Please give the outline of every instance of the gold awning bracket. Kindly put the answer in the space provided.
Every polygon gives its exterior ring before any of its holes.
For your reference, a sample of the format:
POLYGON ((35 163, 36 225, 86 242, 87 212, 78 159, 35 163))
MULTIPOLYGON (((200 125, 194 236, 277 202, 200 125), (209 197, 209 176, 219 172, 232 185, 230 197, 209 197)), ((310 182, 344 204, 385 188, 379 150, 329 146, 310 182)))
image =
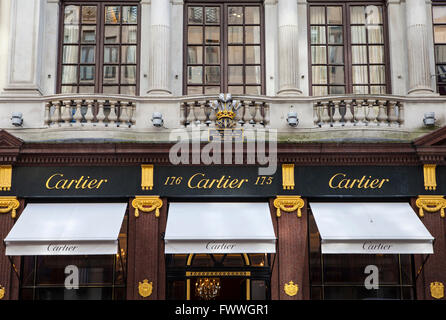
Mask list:
POLYGON ((0 165, 0 191, 9 191, 11 190, 12 172, 12 165, 0 165))
POLYGON ((152 190, 154 185, 153 181, 154 173, 154 165, 152 164, 142 164, 141 167, 141 186, 142 190, 152 190))
POLYGON ((282 164, 282 179, 283 189, 286 190, 293 190, 295 186, 294 171, 294 164, 282 164))
POLYGON ((445 216, 446 200, 443 196, 439 195, 419 195, 417 200, 416 201, 416 205, 419 209, 419 215, 420 217, 424 217, 424 211, 433 213, 436 212, 440 211, 440 215, 443 219, 445 216))
POLYGON ((437 185, 436 178, 436 164, 424 164, 423 169, 425 190, 436 190, 437 185))
POLYGON ((8 197, 0 197, 0 213, 7 213, 11 212, 11 218, 14 219, 16 218, 16 210, 19 208, 20 204, 16 197, 10 196, 8 197))
POLYGON ((134 200, 132 201, 132 205, 135 210, 135 217, 139 217, 139 211, 147 213, 151 212, 155 210, 155 216, 158 217, 160 216, 160 211, 158 210, 162 207, 163 203, 159 196, 136 196, 134 200))
POLYGON ((301 210, 304 206, 304 200, 299 196, 277 196, 273 203, 275 208, 277 209, 276 215, 279 217, 281 216, 281 211, 288 212, 293 212, 297 210, 297 216, 301 218, 301 210))

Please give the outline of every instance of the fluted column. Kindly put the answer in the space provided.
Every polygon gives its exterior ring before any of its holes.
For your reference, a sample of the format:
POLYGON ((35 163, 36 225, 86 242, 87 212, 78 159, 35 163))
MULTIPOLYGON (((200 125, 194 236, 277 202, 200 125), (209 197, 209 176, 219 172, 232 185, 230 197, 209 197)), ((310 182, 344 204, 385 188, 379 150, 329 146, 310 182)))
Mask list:
POLYGON ((408 45, 408 52, 409 94, 432 94, 433 90, 431 86, 430 66, 429 46, 427 28, 427 12, 426 1, 422 0, 406 0, 407 41, 408 45))
POLYGON ((171 7, 170 0, 152 0, 151 3, 150 39, 149 60, 149 94, 171 94, 170 83, 170 18, 171 7))
POLYGON ((279 95, 301 94, 302 92, 299 88, 298 59, 299 54, 298 49, 298 9, 297 0, 278 0, 278 23, 279 71, 279 95))

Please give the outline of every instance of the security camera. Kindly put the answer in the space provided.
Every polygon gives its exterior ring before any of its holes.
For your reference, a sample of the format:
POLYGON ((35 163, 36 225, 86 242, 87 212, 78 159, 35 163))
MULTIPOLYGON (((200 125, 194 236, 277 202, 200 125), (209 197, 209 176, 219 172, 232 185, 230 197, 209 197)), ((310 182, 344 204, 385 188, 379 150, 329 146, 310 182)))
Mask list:
POLYGON ((287 120, 289 126, 293 127, 297 127, 299 122, 299 119, 297 117, 297 112, 292 112, 292 111, 288 113, 287 120))
POLYGON ((425 113, 424 116, 423 122, 425 126, 431 126, 435 125, 435 112, 427 112, 429 113, 425 113))
POLYGON ((154 126, 157 127, 162 127, 164 123, 163 117, 162 113, 158 112, 154 112, 152 115, 152 119, 151 120, 154 126))
POLYGON ((12 124, 17 127, 22 126, 23 122, 23 116, 21 112, 13 112, 12 114, 11 121, 12 119, 12 124))

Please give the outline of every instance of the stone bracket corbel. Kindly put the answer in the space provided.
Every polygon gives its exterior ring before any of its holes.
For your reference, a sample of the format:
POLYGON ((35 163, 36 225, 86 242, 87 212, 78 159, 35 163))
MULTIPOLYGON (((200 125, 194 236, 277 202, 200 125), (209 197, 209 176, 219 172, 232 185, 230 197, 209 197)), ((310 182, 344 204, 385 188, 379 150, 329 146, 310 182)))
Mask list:
POLYGON ((132 205, 135 210, 135 217, 139 217, 139 212, 149 213, 155 210, 155 217, 157 217, 158 218, 160 214, 159 209, 162 207, 163 203, 159 196, 136 196, 134 200, 132 201, 132 205))
POLYGON ((11 212, 11 218, 14 219, 16 218, 16 210, 19 208, 20 204, 16 197, 10 196, 8 197, 0 197, 0 213, 7 213, 11 212))
POLYGON ((440 211, 440 215, 443 219, 445 217, 445 213, 444 209, 446 208, 446 200, 443 196, 435 195, 419 195, 416 201, 416 205, 419 209, 419 215, 420 217, 424 217, 424 211, 433 213, 436 212, 440 211))
POLYGON ((273 203, 275 208, 277 209, 276 215, 277 217, 281 217, 281 211, 288 212, 292 212, 297 211, 297 217, 301 217, 302 216, 301 211, 305 204, 304 200, 299 196, 277 196, 273 203))

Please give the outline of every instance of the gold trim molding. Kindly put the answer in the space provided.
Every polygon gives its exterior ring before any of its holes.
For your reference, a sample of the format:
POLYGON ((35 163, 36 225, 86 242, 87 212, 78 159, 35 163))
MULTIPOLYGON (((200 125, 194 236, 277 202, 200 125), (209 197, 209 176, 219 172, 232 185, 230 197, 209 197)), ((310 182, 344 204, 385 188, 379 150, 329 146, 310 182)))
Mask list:
POLYGON ((244 276, 248 277, 252 275, 250 271, 244 271, 228 272, 224 271, 220 272, 193 272, 187 271, 186 274, 187 277, 215 277, 234 276, 244 276))
POLYGON ((436 180, 436 164, 424 164, 423 169, 425 190, 436 190, 437 185, 436 180))
POLYGON ((284 289, 285 293, 289 296, 294 296, 298 294, 299 288, 297 284, 293 284, 295 283, 293 281, 289 281, 289 283, 285 283, 284 285, 284 289))
POLYGON ((293 190, 295 186, 294 173, 294 164, 282 164, 282 179, 283 189, 286 190, 293 190))
POLYGON ((424 217, 424 211, 433 213, 436 212, 440 211, 440 215, 443 219, 445 216, 446 200, 443 196, 433 195, 419 195, 417 200, 416 201, 416 205, 419 209, 419 215, 420 217, 424 217))
POLYGON ((141 165, 141 186, 142 190, 152 190, 154 185, 153 181, 154 171, 154 165, 150 164, 145 164, 141 165))
POLYGON ((0 168, 0 191, 10 191, 11 187, 12 175, 12 166, 10 165, 1 165, 0 168))
POLYGON ((149 213, 155 210, 155 217, 159 217, 160 214, 159 209, 162 207, 163 203, 159 196, 136 196, 134 200, 132 201, 132 205, 135 210, 135 217, 139 217, 139 212, 149 213))
POLYGON ((431 282, 430 284, 430 288, 431 296, 436 299, 440 299, 444 298, 444 286, 442 282, 431 282))
POLYGON ((293 212, 297 210, 297 216, 301 218, 301 210, 304 206, 304 200, 299 196, 277 196, 273 203, 275 208, 278 209, 276 213, 277 217, 281 217, 281 211, 288 212, 293 212))
POLYGON ((7 213, 11 212, 11 218, 14 219, 16 218, 16 209, 18 209, 20 205, 20 203, 17 199, 16 197, 0 197, 0 213, 7 213))

